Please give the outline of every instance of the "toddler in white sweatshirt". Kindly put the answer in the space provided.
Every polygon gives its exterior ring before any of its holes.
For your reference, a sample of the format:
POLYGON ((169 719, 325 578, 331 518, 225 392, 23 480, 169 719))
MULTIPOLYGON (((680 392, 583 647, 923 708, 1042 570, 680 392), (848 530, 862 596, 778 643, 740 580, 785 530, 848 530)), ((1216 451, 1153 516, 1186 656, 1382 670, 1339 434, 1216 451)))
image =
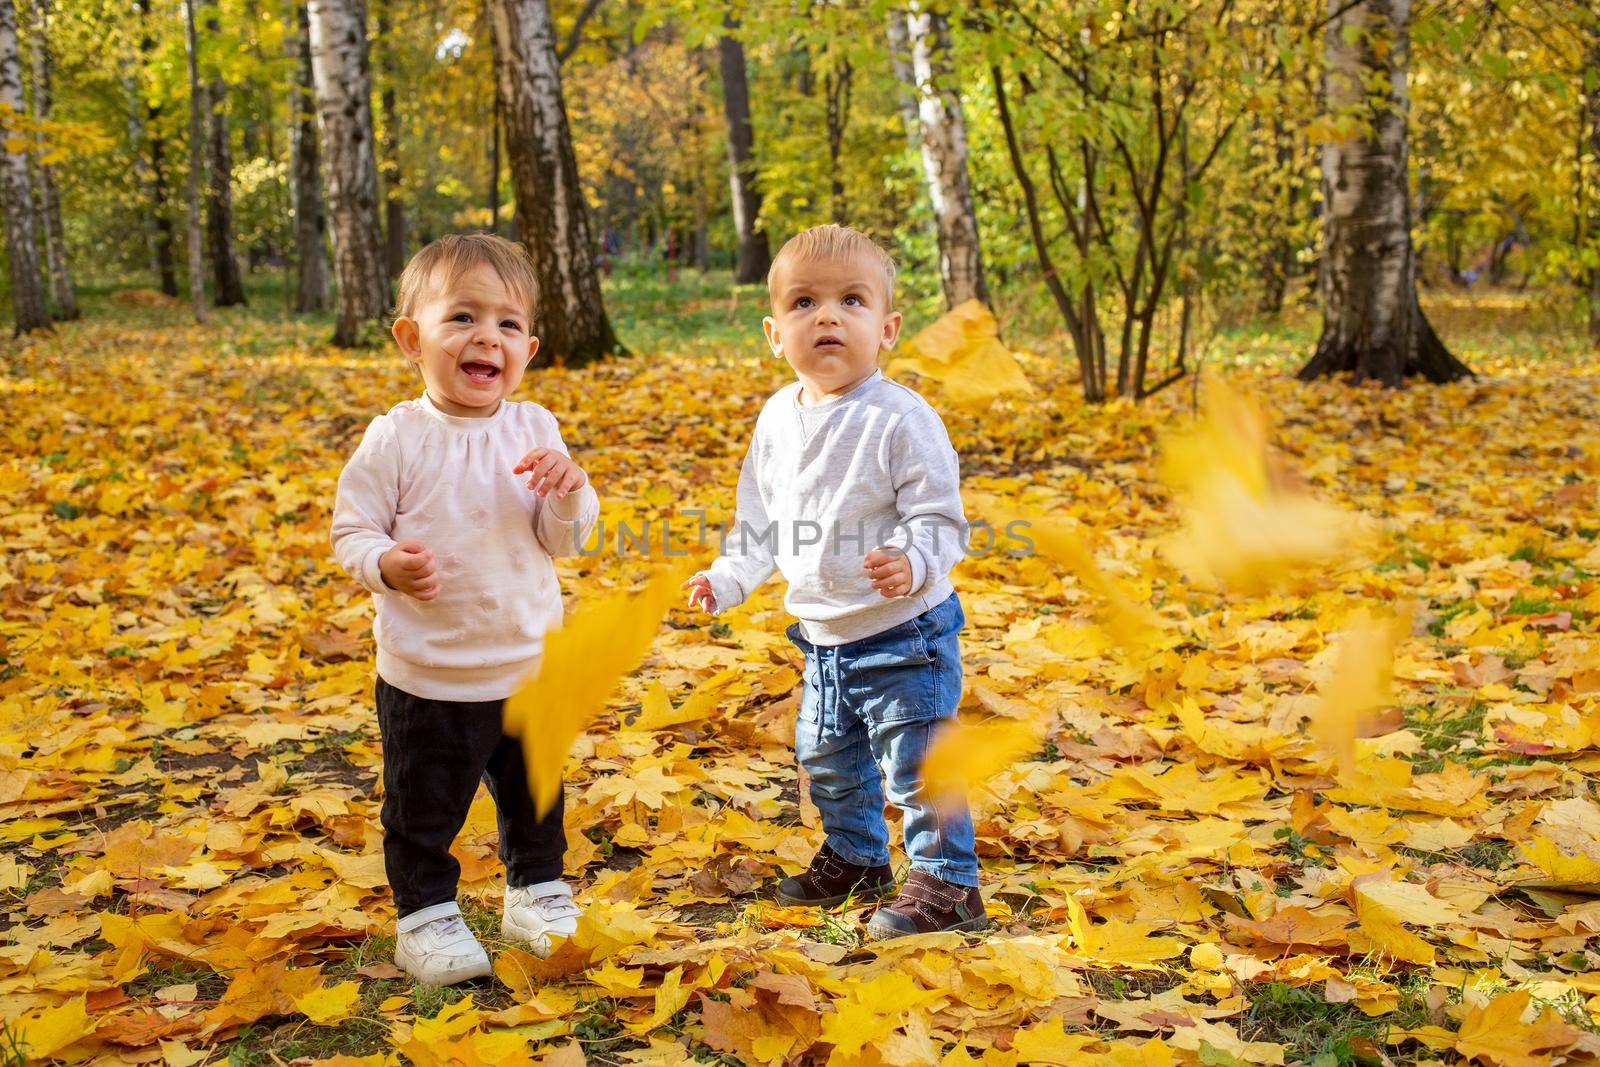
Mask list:
POLYGON ((967 534, 959 488, 958 458, 936 411, 914 391, 883 376, 876 360, 896 343, 902 316, 892 308, 895 268, 890 256, 864 233, 829 224, 797 234, 775 256, 768 278, 772 314, 763 321, 768 344, 794 371, 796 380, 771 396, 757 419, 738 483, 736 525, 711 568, 688 580, 689 602, 719 614, 742 604, 776 569, 789 583, 783 604, 798 620, 786 633, 804 655, 803 687, 796 725, 796 760, 808 772, 810 797, 819 810, 826 839, 805 873, 781 880, 774 895, 782 904, 832 907, 854 897, 895 895, 868 923, 867 935, 879 939, 939 931, 978 931, 989 925, 966 802, 931 796, 922 779, 922 763, 937 732, 955 715, 963 693, 959 635, 966 619, 948 573, 964 554, 967 534), (896 893, 884 801, 901 809, 909 874, 896 893))
POLYGON ((426 389, 374 419, 340 477, 330 535, 340 565, 376 598, 376 703, 384 754, 383 853, 398 912, 396 962, 421 983, 443 985, 489 975, 493 971, 485 951, 462 920, 456 898, 460 866, 449 853, 481 778, 497 803, 501 856, 507 870, 502 931, 546 954, 554 937, 573 933, 579 911, 562 876, 566 845, 561 800, 541 818, 531 798, 519 741, 502 733, 503 702, 538 664, 546 631, 561 625, 563 603, 551 557, 575 552, 598 521, 598 499, 585 473, 569 455, 553 415, 535 402, 510 400, 540 342, 530 332, 538 288, 524 249, 491 234, 447 235, 419 251, 403 273, 392 334, 404 355, 418 366, 426 389))

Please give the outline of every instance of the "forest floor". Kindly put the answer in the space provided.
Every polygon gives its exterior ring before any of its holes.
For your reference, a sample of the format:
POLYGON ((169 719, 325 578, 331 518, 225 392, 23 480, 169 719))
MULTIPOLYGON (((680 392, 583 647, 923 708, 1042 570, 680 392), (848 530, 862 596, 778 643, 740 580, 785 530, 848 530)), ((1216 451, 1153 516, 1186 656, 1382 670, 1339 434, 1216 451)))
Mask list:
MULTIPOLYGON (((1039 748, 972 791, 993 932, 863 944, 864 905, 822 914, 768 904, 771 879, 802 868, 821 836, 799 799, 791 743, 799 664, 776 580, 723 620, 673 610, 647 658, 576 747, 568 781, 569 871, 589 912, 577 939, 544 963, 500 940, 493 808, 481 793, 457 845, 466 915, 497 956, 497 978, 441 991, 412 986, 391 966, 393 912, 382 868, 369 599, 328 556, 328 517, 339 472, 370 417, 419 392, 413 370, 390 349, 350 353, 325 348, 326 325, 276 315, 269 294, 196 328, 180 308, 128 307, 91 294, 86 320, 0 347, 7 447, 0 466, 0 996, 0 1060, 265 1064, 348 1056, 430 1063, 590 1062, 1278 1064, 1587 1062, 1600 1053, 1600 650, 1599 363, 1530 301, 1506 293, 1429 301, 1435 327, 1480 376, 1396 392, 1291 380, 1315 338, 1306 320, 1228 330, 1211 344, 1205 372, 1256 398, 1272 418, 1275 450, 1319 500, 1367 517, 1379 535, 1362 556, 1257 595, 1211 591, 1174 572, 1160 549, 1181 518, 1157 470, 1163 434, 1193 411, 1187 382, 1138 405, 1084 405, 1070 364, 1046 335, 1011 338, 1034 392, 974 413, 944 408, 934 382, 919 383, 947 420, 972 501, 1014 501, 1073 524, 1103 569, 1160 621, 1159 637, 1128 648, 1097 625, 1097 598, 1052 559, 989 554, 960 566, 967 718, 1047 720, 1039 748), (1336 679, 1338 637, 1362 611, 1400 611, 1390 706, 1364 723, 1345 766, 1305 725, 1336 679)), ((633 356, 588 368, 529 372, 519 394, 548 406, 600 493, 607 525, 664 521, 698 506, 725 517, 755 413, 787 375, 759 341, 759 291, 691 277, 671 285, 639 275, 614 279, 608 295, 633 356)), ((639 584, 651 561, 613 553, 559 561, 570 607, 639 584)))

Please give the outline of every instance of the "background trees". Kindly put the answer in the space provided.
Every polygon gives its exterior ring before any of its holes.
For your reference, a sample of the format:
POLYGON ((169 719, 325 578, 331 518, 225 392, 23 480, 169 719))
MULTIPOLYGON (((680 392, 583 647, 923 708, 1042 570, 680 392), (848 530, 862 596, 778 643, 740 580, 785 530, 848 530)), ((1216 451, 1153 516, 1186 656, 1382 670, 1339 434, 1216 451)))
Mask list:
POLYGON ((313 315, 335 297, 339 344, 368 340, 387 308, 394 270, 421 243, 449 230, 491 226, 526 239, 550 294, 545 351, 576 360, 615 350, 599 276, 606 271, 730 271, 737 282, 759 282, 775 244, 802 226, 837 219, 871 232, 894 250, 902 268, 901 302, 922 316, 971 297, 1055 337, 1047 348, 1077 363, 1087 398, 1140 397, 1190 373, 1219 324, 1326 309, 1329 329, 1307 371, 1354 370, 1394 384, 1435 358, 1437 379, 1457 374, 1418 311, 1367 312, 1418 304, 1404 292, 1497 285, 1546 294, 1553 311, 1600 330, 1600 22, 1582 6, 1532 1, 1412 9, 1386 0, 999 0, 956 6, 941 2, 754 4, 721 0, 494 0, 307 0, 264 8, 237 0, 197 2, 192 88, 182 0, 138 0, 131 14, 102 0, 63 6, 32 0, 16 10, 17 97, 8 142, 24 165, 6 196, 35 250, 18 245, 8 290, 18 324, 43 325, 33 291, 66 315, 77 284, 182 290, 175 240, 191 179, 205 194, 203 310, 270 284, 284 309, 313 315), (1351 214, 1348 176, 1386 174, 1382 241, 1374 214, 1351 214), (1352 339, 1379 335, 1411 356, 1359 360, 1352 339), (500 26, 523 42, 495 49, 500 26), (1351 289, 1384 276, 1383 293, 1351 289))

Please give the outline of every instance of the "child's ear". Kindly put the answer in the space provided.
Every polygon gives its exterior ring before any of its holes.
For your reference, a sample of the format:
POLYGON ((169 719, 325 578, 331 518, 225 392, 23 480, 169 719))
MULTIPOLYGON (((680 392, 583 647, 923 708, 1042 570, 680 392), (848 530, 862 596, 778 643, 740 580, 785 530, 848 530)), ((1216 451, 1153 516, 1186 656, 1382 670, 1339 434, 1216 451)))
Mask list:
POLYGON ((528 365, 531 365, 533 359, 540 347, 540 338, 530 335, 528 354, 528 365))
POLYGON ((774 355, 779 357, 783 355, 781 338, 778 332, 777 325, 773 317, 768 316, 763 319, 763 327, 766 338, 774 355))
POLYGON ((891 350, 897 342, 902 323, 902 316, 900 312, 895 311, 890 313, 885 317, 883 335, 880 341, 880 348, 885 351, 891 350))
POLYGON ((414 362, 420 359, 420 335, 416 320, 402 316, 396 318, 392 324, 391 333, 402 352, 408 359, 414 362))

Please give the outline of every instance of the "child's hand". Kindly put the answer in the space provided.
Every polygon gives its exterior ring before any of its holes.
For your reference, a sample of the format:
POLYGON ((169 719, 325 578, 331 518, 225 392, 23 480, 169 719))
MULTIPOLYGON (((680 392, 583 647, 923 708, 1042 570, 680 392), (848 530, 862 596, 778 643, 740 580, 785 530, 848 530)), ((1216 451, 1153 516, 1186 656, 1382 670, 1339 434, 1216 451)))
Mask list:
POLYGON ((683 583, 681 587, 689 589, 688 606, 692 608, 698 606, 706 611, 715 613, 716 609, 715 597, 712 590, 709 578, 704 575, 696 575, 683 583))
POLYGON ((556 498, 562 498, 587 483, 587 475, 568 455, 556 449, 540 447, 530 450, 513 469, 514 474, 529 473, 528 488, 533 489, 542 497, 554 491, 556 498))
POLYGON ((871 584, 885 599, 905 595, 911 591, 912 571, 909 557, 904 550, 877 548, 867 554, 864 560, 864 567, 871 579, 871 584))
POLYGON ((382 555, 379 561, 380 571, 385 581, 391 588, 423 601, 430 600, 437 596, 439 589, 438 571, 431 550, 418 541, 400 542, 382 555))

